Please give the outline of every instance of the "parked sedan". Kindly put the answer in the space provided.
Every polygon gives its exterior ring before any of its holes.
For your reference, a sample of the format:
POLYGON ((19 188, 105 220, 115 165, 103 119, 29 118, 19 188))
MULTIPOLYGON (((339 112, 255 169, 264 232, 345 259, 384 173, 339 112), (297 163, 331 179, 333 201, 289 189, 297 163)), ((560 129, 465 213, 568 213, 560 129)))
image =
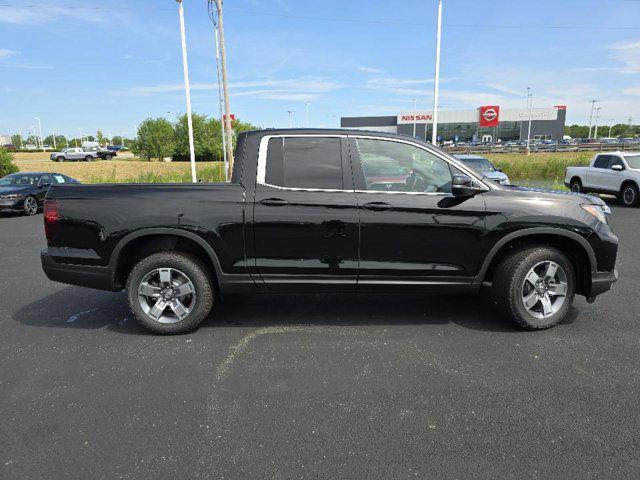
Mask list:
POLYGON ((77 180, 62 174, 57 173, 37 172, 21 172, 6 176, 0 180, 0 212, 21 212, 27 215, 32 215, 36 214, 43 204, 45 196, 52 185, 75 184, 80 184, 77 180))
POLYGON ((500 184, 506 185, 510 184, 508 176, 499 169, 494 166, 488 159, 479 155, 456 154, 453 156, 462 162, 462 163, 486 176, 488 178, 500 184))

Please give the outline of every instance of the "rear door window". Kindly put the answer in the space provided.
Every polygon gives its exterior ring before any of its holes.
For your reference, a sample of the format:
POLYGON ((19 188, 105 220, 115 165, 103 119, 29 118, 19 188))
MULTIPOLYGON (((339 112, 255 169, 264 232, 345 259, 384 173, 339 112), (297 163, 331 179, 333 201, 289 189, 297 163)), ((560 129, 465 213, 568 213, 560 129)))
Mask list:
POLYGON ((265 171, 265 182, 270 185, 290 188, 313 189, 330 189, 343 190, 343 179, 340 137, 282 137, 269 139, 265 171))

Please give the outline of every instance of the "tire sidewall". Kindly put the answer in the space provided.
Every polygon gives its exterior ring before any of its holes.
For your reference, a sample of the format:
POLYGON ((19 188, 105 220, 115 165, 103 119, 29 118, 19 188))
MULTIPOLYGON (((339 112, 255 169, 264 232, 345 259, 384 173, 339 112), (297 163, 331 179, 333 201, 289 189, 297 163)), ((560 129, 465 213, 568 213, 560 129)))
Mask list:
POLYGON ((26 197, 23 203, 23 213, 28 216, 32 216, 36 214, 38 210, 37 201, 34 196, 30 196, 26 197), (36 202, 36 208, 34 212, 32 214, 31 212, 27 210, 26 205, 27 207, 27 202, 30 198, 31 199, 36 202))
POLYGON ((127 291, 130 307, 140 324, 156 333, 169 334, 185 333, 197 327, 209 314, 213 305, 214 295, 211 278, 206 269, 198 259, 186 254, 171 252, 160 252, 143 259, 134 266, 127 281, 127 291), (160 323, 148 317, 139 305, 138 298, 138 287, 142 279, 150 272, 158 268, 173 268, 182 272, 190 279, 194 286, 196 295, 196 305, 185 319, 175 323, 169 324, 160 323))
POLYGON ((580 181, 578 180, 573 180, 570 185, 571 187, 571 191, 575 193, 581 193, 582 191, 582 186, 580 181), (575 188, 573 187, 577 187, 577 189, 575 188))
POLYGON ((534 329, 543 329, 551 327, 562 320, 566 315, 572 304, 575 293, 575 274, 573 266, 566 256, 557 250, 550 248, 540 248, 534 250, 521 261, 514 270, 510 290, 511 306, 513 313, 519 317, 520 323, 529 328, 534 329), (566 273, 567 279, 567 293, 562 307, 553 315, 544 319, 540 319, 531 315, 527 310, 522 300, 522 289, 526 276, 533 267, 539 263, 546 261, 552 261, 560 265, 566 273))
POLYGON ((638 201, 638 193, 639 195, 638 188, 634 185, 630 184, 625 186, 622 190, 620 197, 622 204, 627 207, 633 207, 637 205, 638 201), (625 198, 625 193, 630 189, 633 193, 633 198, 631 202, 627 202, 625 198))

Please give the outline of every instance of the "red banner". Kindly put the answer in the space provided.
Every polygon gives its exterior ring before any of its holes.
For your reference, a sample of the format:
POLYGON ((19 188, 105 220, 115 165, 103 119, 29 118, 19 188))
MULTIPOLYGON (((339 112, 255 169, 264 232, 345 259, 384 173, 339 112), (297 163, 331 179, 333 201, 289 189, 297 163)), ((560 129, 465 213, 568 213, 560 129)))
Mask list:
POLYGON ((498 126, 499 122, 499 116, 500 106, 483 106, 479 108, 480 112, 479 119, 479 127, 494 127, 498 126))

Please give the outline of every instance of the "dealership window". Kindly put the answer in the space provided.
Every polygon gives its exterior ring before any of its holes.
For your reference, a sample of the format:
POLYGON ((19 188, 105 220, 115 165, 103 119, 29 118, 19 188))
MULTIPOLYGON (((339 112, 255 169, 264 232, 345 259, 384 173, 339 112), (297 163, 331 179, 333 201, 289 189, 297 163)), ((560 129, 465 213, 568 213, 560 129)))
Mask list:
POLYGON ((267 148, 267 154, 265 172, 265 183, 276 186, 291 188, 328 189, 343 189, 343 181, 340 139, 329 137, 281 137, 270 139, 267 148))
POLYGON ((382 140, 358 138, 356 142, 365 180, 366 190, 378 191, 437 193, 450 193, 452 176, 448 163, 437 156, 425 150, 412 145, 398 142, 382 140))

